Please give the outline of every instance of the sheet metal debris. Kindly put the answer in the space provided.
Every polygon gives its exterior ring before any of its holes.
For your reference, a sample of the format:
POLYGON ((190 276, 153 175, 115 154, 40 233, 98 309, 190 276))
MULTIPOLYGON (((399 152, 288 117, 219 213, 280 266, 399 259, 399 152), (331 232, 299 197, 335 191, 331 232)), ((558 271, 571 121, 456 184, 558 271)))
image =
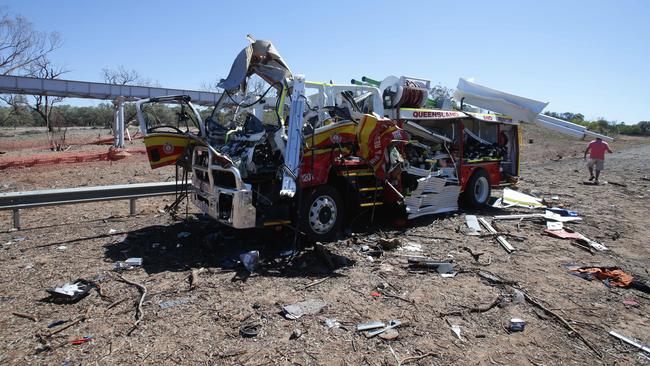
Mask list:
POLYGON ((504 188, 503 193, 502 203, 506 205, 511 205, 523 207, 528 208, 544 208, 546 207, 543 203, 542 199, 507 188, 504 188))
POLYGON ((468 235, 476 236, 480 235, 482 230, 476 216, 474 215, 467 215, 465 216, 467 227, 468 225, 469 231, 467 234, 468 235))
POLYGON ((492 234, 496 236, 496 239, 499 244, 505 249, 508 254, 513 253, 515 250, 503 236, 499 235, 497 231, 493 228, 491 224, 489 224, 485 218, 478 218, 479 222, 492 234))
POLYGON ((367 338, 371 338, 387 331, 391 329, 393 329, 400 326, 401 324, 402 323, 398 320, 390 320, 387 326, 383 328, 369 331, 365 334, 367 338))
POLYGON ((305 315, 311 315, 319 313, 322 309, 326 307, 327 303, 320 299, 311 299, 289 305, 283 307, 284 316, 288 319, 293 320, 297 319, 305 315))
POLYGON ((165 301, 159 303, 159 305, 161 309, 165 309, 176 306, 186 304, 189 302, 189 298, 180 298, 180 299, 165 301))
POLYGON ((650 347, 646 345, 644 345, 628 337, 622 335, 614 331, 610 331, 609 334, 610 335, 618 339, 639 349, 647 353, 650 353, 650 347))
POLYGON ((553 230, 548 228, 543 231, 551 236, 563 239, 572 239, 586 244, 590 247, 596 250, 601 251, 607 251, 608 249, 606 246, 602 244, 590 239, 583 235, 567 228, 562 228, 558 230, 553 230))
POLYGON ((386 326, 384 322, 378 321, 373 321, 375 322, 362 323, 357 325, 356 330, 358 331, 362 331, 380 328, 382 328, 386 326))

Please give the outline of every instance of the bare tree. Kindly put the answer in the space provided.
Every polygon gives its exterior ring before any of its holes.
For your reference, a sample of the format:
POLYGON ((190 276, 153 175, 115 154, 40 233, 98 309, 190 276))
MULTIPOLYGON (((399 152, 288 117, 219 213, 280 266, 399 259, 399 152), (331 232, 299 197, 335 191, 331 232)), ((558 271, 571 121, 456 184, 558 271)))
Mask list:
POLYGON ((35 30, 31 22, 21 16, 13 16, 5 9, 0 8, 0 74, 5 75, 11 75, 26 70, 36 61, 43 58, 60 46, 61 42, 60 35, 56 32, 48 33, 35 30))
MULTIPOLYGON (((20 15, 15 16, 11 14, 4 8, 0 8, 0 75, 6 75, 21 74, 31 76, 36 70, 40 68, 39 64, 49 63, 46 59, 49 53, 61 46, 60 35, 56 32, 49 33, 35 30, 32 23, 20 15)), ((0 100, 11 107, 9 117, 16 117, 25 112, 27 104, 25 97, 16 95, 1 95, 0 100)))
MULTIPOLYGON (((45 126, 50 133, 54 130, 50 122, 50 117, 54 104, 61 102, 64 98, 45 95, 33 95, 34 101, 33 105, 29 105, 42 119, 45 126)), ((61 67, 54 66, 50 60, 45 57, 42 57, 31 64, 28 71, 29 76, 46 79, 56 79, 68 71, 61 67)))
POLYGON ((122 64, 115 69, 103 68, 102 71, 103 77, 105 82, 111 84, 123 85, 127 85, 148 86, 159 87, 159 83, 148 78, 144 78, 138 71, 134 70, 130 70, 126 69, 122 64))
POLYGON ((200 90, 208 92, 221 93, 223 90, 217 86, 219 82, 218 80, 209 82, 205 81, 201 82, 200 86, 199 87, 200 90))

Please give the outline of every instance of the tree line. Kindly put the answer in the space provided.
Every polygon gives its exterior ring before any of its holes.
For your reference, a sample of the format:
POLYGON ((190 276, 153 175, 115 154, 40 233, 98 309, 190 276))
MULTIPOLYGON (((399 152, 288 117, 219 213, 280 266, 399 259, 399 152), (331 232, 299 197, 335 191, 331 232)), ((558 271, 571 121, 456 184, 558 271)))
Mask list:
POLYGON ((579 113, 565 112, 561 113, 557 112, 544 112, 544 114, 549 116, 567 121, 587 127, 588 130, 612 136, 620 134, 626 135, 645 136, 650 136, 650 121, 640 121, 635 124, 626 124, 622 122, 610 121, 604 118, 597 118, 593 120, 587 120, 583 114, 579 113))

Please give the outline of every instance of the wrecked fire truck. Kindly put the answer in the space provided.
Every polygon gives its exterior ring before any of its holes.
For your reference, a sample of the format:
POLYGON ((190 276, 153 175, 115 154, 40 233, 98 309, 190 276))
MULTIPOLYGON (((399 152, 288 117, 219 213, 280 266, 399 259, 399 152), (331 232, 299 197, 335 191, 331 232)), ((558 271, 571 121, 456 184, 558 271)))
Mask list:
POLYGON ((220 223, 236 228, 270 227, 289 224, 314 241, 332 241, 343 222, 350 222, 365 210, 371 210, 372 218, 378 205, 393 205, 402 208, 407 218, 458 210, 458 200, 473 208, 487 204, 493 187, 515 184, 518 180, 521 139, 520 121, 533 121, 547 104, 492 90, 462 79, 454 97, 458 108, 432 108, 429 97, 430 81, 406 77, 389 77, 378 83, 366 78, 348 85, 304 81, 302 76, 293 74, 272 43, 265 41, 252 41, 235 59, 228 77, 218 84, 223 91, 214 108, 200 111, 187 96, 158 97, 138 101, 136 109, 152 169, 176 163, 192 181, 191 199, 197 207, 220 223), (513 112, 509 116, 486 112, 468 104, 493 110, 513 112), (266 88, 250 88, 254 78, 266 88), (160 108, 159 103, 174 105, 172 109, 160 108))

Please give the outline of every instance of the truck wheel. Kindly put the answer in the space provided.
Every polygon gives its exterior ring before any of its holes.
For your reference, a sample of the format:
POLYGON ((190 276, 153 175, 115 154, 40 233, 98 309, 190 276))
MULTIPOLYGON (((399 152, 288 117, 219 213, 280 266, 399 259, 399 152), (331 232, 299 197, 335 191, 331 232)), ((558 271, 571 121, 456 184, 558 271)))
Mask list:
POLYGON ((465 203, 472 208, 479 208, 487 204, 488 201, 491 196, 491 186, 487 172, 483 169, 477 169, 470 178, 464 192, 465 203))
POLYGON ((300 227, 307 235, 308 239, 317 242, 325 242, 334 240, 338 231, 343 214, 342 209, 343 207, 339 193, 334 187, 327 185, 322 185, 305 191, 302 200, 300 216, 300 227))

